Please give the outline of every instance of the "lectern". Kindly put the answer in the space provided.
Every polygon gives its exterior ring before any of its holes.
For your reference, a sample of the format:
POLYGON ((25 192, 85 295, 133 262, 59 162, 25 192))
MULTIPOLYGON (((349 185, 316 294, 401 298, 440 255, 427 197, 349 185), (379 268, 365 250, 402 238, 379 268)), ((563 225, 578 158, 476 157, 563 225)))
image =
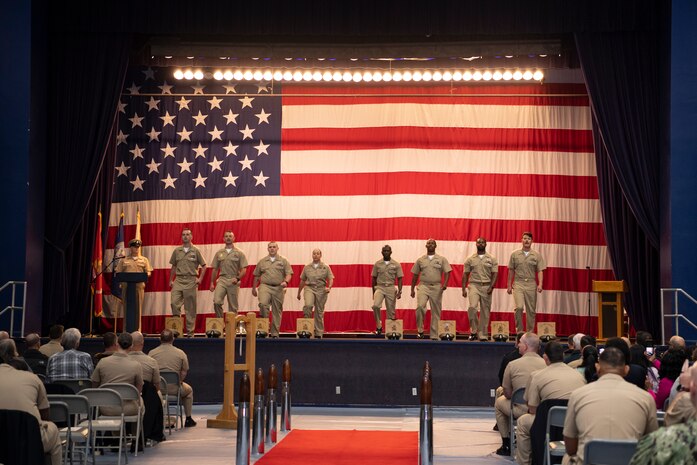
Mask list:
POLYGON ((126 290, 126 294, 124 302, 124 325, 123 330, 127 332, 140 331, 141 313, 140 303, 137 297, 137 284, 147 282, 147 273, 143 272, 122 272, 117 274, 119 282, 127 284, 126 290))
POLYGON ((592 288, 594 292, 598 293, 598 325, 599 329, 598 334, 598 339, 606 339, 612 337, 621 337, 623 332, 623 293, 627 291, 627 287, 624 281, 592 281, 592 288))

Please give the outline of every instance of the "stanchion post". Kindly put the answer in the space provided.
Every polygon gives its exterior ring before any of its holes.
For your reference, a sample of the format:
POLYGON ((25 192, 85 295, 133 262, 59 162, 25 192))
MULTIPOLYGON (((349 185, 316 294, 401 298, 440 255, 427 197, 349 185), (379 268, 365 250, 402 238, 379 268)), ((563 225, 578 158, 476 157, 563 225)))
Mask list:
POLYGON ((419 465, 433 465, 433 422, 432 399, 432 390, 431 367, 429 362, 425 362, 421 383, 420 402, 421 400, 420 419, 419 450, 419 465))
POLYGON ((273 363, 269 368, 267 392, 266 426, 266 432, 265 441, 267 445, 271 446, 277 442, 277 401, 276 397, 277 379, 277 371, 276 367, 273 363))
POLYGON ((282 383, 282 400, 281 423, 281 431, 286 432, 291 431, 291 396, 290 392, 291 372, 291 366, 289 360, 287 359, 283 362, 282 371, 283 380, 282 383))
POLYGON ((238 402, 239 403, 237 421, 236 465, 249 465, 250 461, 250 438, 249 434, 250 430, 250 380, 248 375, 245 371, 242 375, 240 382, 238 402))
POLYGON ((264 376, 263 371, 260 367, 257 371, 255 381, 255 395, 252 428, 253 426, 252 447, 252 457, 259 457, 264 454, 264 410, 265 406, 264 399, 265 390, 264 383, 264 376))

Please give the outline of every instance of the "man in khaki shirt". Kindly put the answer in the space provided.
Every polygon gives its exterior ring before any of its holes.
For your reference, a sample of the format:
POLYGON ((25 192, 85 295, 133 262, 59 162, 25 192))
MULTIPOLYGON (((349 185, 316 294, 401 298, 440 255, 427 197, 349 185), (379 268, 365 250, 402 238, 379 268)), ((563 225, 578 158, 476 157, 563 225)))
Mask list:
MULTIPOLYGON (((117 351, 108 357, 101 359, 95 368, 91 378, 95 388, 105 384, 112 383, 123 383, 133 385, 140 393, 143 386, 142 366, 139 363, 128 356, 128 352, 132 345, 133 339, 130 333, 123 332, 118 337, 118 347, 117 351)), ((137 414, 142 402, 139 397, 138 401, 134 400, 129 400, 124 402, 123 411, 125 415, 133 415, 137 414)), ((121 413, 119 409, 105 408, 99 410, 108 415, 115 415, 121 413)))
POLYGON ((638 439, 658 428, 655 402, 649 393, 622 379, 630 369, 625 363, 623 352, 613 347, 608 347, 600 354, 598 366, 599 379, 574 391, 570 397, 565 420, 563 434, 566 447, 566 454, 561 462, 566 465, 583 463, 583 455, 586 442, 592 439, 638 439))
POLYGON ((34 373, 15 369, 9 363, 12 359, 18 357, 15 342, 11 339, 0 340, 0 394, 0 409, 24 411, 32 415, 38 420, 44 452, 51 455, 51 465, 62 465, 62 448, 58 429, 55 424, 49 421, 49 404, 44 384, 34 373))
POLYGON ((516 404, 512 413, 511 410, 510 399, 516 390, 526 387, 533 372, 545 368, 546 364, 538 353, 540 346, 540 339, 535 333, 527 332, 519 339, 518 348, 521 358, 511 361, 507 366, 504 372, 502 386, 504 394, 495 400, 495 412, 498 429, 502 439, 502 446, 495 452, 499 455, 510 455, 510 416, 517 418, 526 413, 527 409, 524 404, 516 404))
POLYGON ((279 247, 276 242, 270 242, 267 247, 269 254, 258 262, 254 271, 254 278, 252 292, 254 297, 258 297, 261 318, 268 318, 269 314, 269 310, 270 306, 272 310, 272 320, 270 334, 272 338, 278 337, 281 323, 281 317, 283 309, 283 303, 285 292, 293 273, 291 266, 286 258, 278 254, 279 247), (257 285, 259 289, 257 293, 257 285))
POLYGON ((383 330, 380 312, 383 300, 385 301, 387 319, 396 320, 396 301, 401 298, 403 282, 403 271, 400 263, 391 258, 392 250, 390 245, 384 245, 381 251, 383 259, 376 262, 373 267, 371 275, 373 298, 373 303, 372 308, 376 325, 376 334, 381 335, 383 330), (397 288, 395 288, 395 280, 397 280, 397 288))
MULTIPOLYGON (((174 336, 172 330, 166 329, 161 332, 160 339, 162 343, 158 347, 150 351, 149 355, 156 360, 161 371, 167 370, 179 373, 181 390, 180 398, 184 407, 186 419, 184 427, 193 427, 197 424, 192 417, 193 393, 192 387, 184 382, 189 370, 189 364, 187 355, 180 349, 173 346, 174 336)), ((177 395, 178 387, 174 385, 168 385, 168 395, 177 395)))
POLYGON ((534 331, 537 299, 537 293, 541 293, 543 289, 543 272, 547 267, 544 259, 541 254, 531 248, 533 236, 531 232, 524 232, 522 236, 522 249, 514 251, 510 257, 507 288, 507 294, 513 294, 515 305, 515 312, 516 332, 524 332, 522 315, 525 309, 526 315, 527 331, 534 331))
MULTIPOLYGON (((132 239, 129 243, 130 251, 130 255, 124 257, 117 262, 115 273, 130 272, 142 272, 147 274, 148 278, 151 276, 153 269, 148 259, 140 254, 142 243, 139 239, 132 239)), ((136 283, 136 295, 138 302, 138 315, 142 315, 143 307, 145 282, 136 283)), ((121 283, 122 295, 125 300, 126 297, 127 283, 121 283)), ((140 317, 136 320, 140 328, 140 317)))
POLYGON ((416 315, 418 338, 424 338, 424 320, 427 302, 431 306, 430 338, 438 341, 438 325, 441 315, 443 293, 446 289, 452 268, 446 258, 435 253, 437 243, 433 238, 429 238, 426 244, 427 254, 419 258, 412 267, 411 297, 416 297, 415 288, 418 280, 419 282, 416 315))
POLYGON ((150 382, 158 392, 160 389, 160 371, 158 363, 155 359, 143 352, 144 344, 144 338, 141 332, 136 331, 131 334, 133 343, 128 354, 129 358, 136 361, 141 365, 142 371, 142 377, 144 382, 150 382))
POLYGON ((558 341, 551 341, 545 345, 543 358, 548 367, 532 373, 525 392, 525 398, 527 402, 528 412, 517 419, 516 438, 516 461, 518 465, 530 465, 532 461, 531 454, 531 443, 530 430, 535 420, 536 410, 543 401, 553 399, 568 399, 574 390, 586 384, 584 378, 580 373, 563 362, 564 356, 564 348, 558 341))
POLYGON ((182 246, 176 248, 173 252, 170 260, 171 268, 169 284, 171 289, 171 306, 173 315, 179 317, 181 313, 181 308, 183 304, 186 312, 186 337, 193 337, 194 333, 197 313, 196 303, 198 286, 206 271, 206 263, 197 247, 192 245, 192 231, 186 227, 182 232, 182 246), (201 270, 199 275, 199 265, 201 270))
POLYGON ((229 230, 224 232, 224 239, 225 247, 216 252, 211 266, 212 268, 210 287, 210 291, 214 293, 214 308, 217 318, 223 318, 224 314, 223 309, 223 303, 226 296, 229 306, 229 310, 235 314, 238 312, 238 297, 241 279, 245 276, 248 264, 245 254, 238 248, 234 244, 235 236, 233 232, 229 230), (218 277, 217 284, 215 278, 218 277))
POLYGON ((64 330, 64 326, 59 324, 51 326, 49 330, 49 337, 50 339, 48 343, 43 345, 38 350, 49 358, 56 353, 64 351, 63 345, 62 347, 61 342, 64 330))
POLYGON ((488 340, 488 329, 492 295, 498 275, 498 261, 494 256, 486 252, 486 238, 480 237, 476 240, 477 252, 465 260, 462 284, 462 297, 468 297, 468 281, 469 283, 469 304, 468 313, 470 328, 470 341, 478 338, 481 342, 488 340), (477 309, 479 305, 481 311, 480 318, 477 318, 477 309))
POLYGON ((322 253, 320 249, 314 249, 312 253, 312 262, 304 267, 300 277, 300 283, 296 299, 300 300, 301 294, 304 288, 304 300, 303 313, 305 318, 311 318, 313 307, 315 309, 314 322, 314 335, 318 338, 322 338, 324 330, 324 308, 329 293, 333 285, 334 277, 330 267, 321 261, 322 253))

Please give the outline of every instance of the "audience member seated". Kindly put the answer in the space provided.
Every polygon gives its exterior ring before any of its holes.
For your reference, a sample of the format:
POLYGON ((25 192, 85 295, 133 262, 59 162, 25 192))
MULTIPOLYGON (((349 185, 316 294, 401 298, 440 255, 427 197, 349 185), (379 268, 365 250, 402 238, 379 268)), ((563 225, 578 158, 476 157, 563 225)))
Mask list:
MULTIPOLYGON (((671 465, 682 464, 687 465, 696 463, 697 451, 697 420, 693 419, 687 422, 659 429, 640 440, 635 453, 631 460, 629 465, 671 465)), ((689 369, 690 377, 689 396, 693 407, 697 407, 697 368, 693 366, 689 369)))
POLYGON ((532 372, 546 368, 546 363, 538 353, 540 346, 540 339, 535 333, 527 332, 521 338, 518 345, 518 349, 521 355, 519 359, 511 361, 505 369, 502 384, 504 394, 495 400, 495 412, 498 429, 502 439, 502 446, 495 452, 499 455, 510 455, 510 416, 517 418, 526 413, 527 409, 525 405, 519 404, 515 405, 515 410, 511 412, 511 404, 510 400, 514 392, 520 388, 526 388, 532 372))
POLYGON ((572 393, 568 405, 563 432, 566 450, 562 464, 582 464, 585 444, 591 439, 638 439, 658 428, 655 405, 652 397, 645 391, 623 380, 629 369, 622 351, 614 347, 607 347, 599 357, 598 381, 579 388, 572 393))
POLYGON ((40 351, 41 344, 40 343, 40 336, 35 333, 30 333, 25 338, 26 348, 23 355, 24 359, 34 374, 45 376, 46 374, 46 368, 48 357, 40 351))
POLYGON ((593 382, 597 380, 597 369, 596 364, 598 363, 599 353, 596 347, 589 345, 582 350, 582 364, 577 369, 587 383, 593 382))
MULTIPOLYGON (((596 342, 595 338, 589 335, 582 335, 579 342, 579 347, 582 354, 584 348, 589 346, 596 347, 596 342)), ((575 360, 568 362, 568 365, 573 368, 578 368, 582 365, 583 361, 582 355, 575 360)))
POLYGON ((57 324, 52 326, 49 330, 49 337, 50 339, 48 343, 41 346, 39 350, 45 355, 49 358, 56 353, 64 351, 64 349, 61 343, 64 330, 63 325, 57 324))
POLYGON ((569 349, 565 352, 564 363, 569 363, 580 358, 581 356, 581 348, 577 345, 577 341, 580 345, 580 338, 584 335, 581 333, 569 335, 567 344, 569 349), (576 336, 579 338, 576 341, 576 336))
POLYGON ((664 405, 670 394, 672 386, 681 373, 683 364, 688 357, 684 349, 679 348, 677 349, 670 349, 666 351, 661 360, 659 372, 660 379, 657 393, 650 392, 654 398, 657 409, 663 410, 664 405))
POLYGON ((678 381, 677 391, 665 412, 665 425, 669 426, 681 423, 685 423, 697 417, 694 406, 690 398, 691 382, 691 376, 690 369, 688 366, 685 371, 679 376, 678 381))
MULTIPOLYGON (((124 332, 119 335, 117 340, 118 348, 111 356, 104 358, 97 364, 91 377, 94 387, 98 387, 105 384, 112 383, 124 383, 132 385, 141 393, 143 384, 142 365, 128 356, 128 352, 133 342, 131 334, 124 332)), ((125 415, 135 415, 138 411, 140 402, 133 400, 124 402, 124 411, 125 415)), ((120 413, 119 411, 112 412, 104 408, 104 413, 108 415, 114 415, 120 413)))
POLYGON ((49 357, 46 370, 48 381, 53 382, 60 380, 81 379, 87 379, 91 377, 93 369, 92 359, 90 354, 78 350, 82 333, 77 328, 70 328, 63 333, 62 339, 62 343, 64 350, 49 357))
POLYGON ((103 335, 103 342, 104 348, 103 352, 98 353, 94 355, 94 365, 97 365, 101 359, 111 356, 113 353, 117 352, 119 347, 116 334, 113 332, 108 332, 103 335))
POLYGON ((10 339, 10 336, 8 332, 3 330, 4 331, 0 331, 0 341, 8 339, 10 339))
POLYGON ((606 349, 611 347, 620 350, 628 367, 628 372, 624 379, 641 389, 646 391, 646 371, 641 366, 630 363, 631 356, 629 347, 623 339, 618 337, 608 338, 605 344, 606 349))
POLYGON ((568 399, 574 390, 585 385, 585 381, 578 371, 564 363, 563 347, 559 342, 551 341, 545 345, 543 357, 547 367, 531 374, 525 393, 528 409, 528 413, 521 415, 517 421, 516 442, 517 446, 516 462, 520 465, 531 465, 531 447, 530 430, 535 420, 538 406, 545 400, 558 399, 568 399))
POLYGON ((143 385, 142 396, 145 407, 145 414, 143 420, 143 426, 146 438, 159 442, 165 441, 164 429, 162 401, 159 395, 160 385, 160 374, 158 362, 150 356, 143 353, 144 338, 141 332, 137 331, 132 333, 133 344, 129 353, 129 358, 138 362, 141 366, 143 374, 143 385))
MULTIPOLYGON (((196 422, 192 419, 193 391, 191 386, 184 382, 189 369, 189 364, 187 355, 180 349, 173 346, 174 336, 171 330, 166 329, 162 331, 160 338, 161 341, 160 346, 150 351, 149 355, 157 361, 159 366, 160 370, 169 370, 179 373, 180 377, 181 394, 180 398, 184 407, 186 418, 184 427, 191 427, 196 426, 196 422)), ((173 385, 168 385, 168 395, 176 395, 178 387, 173 385)))
POLYGON ((0 394, 0 409, 7 410, 20 410, 31 414, 38 420, 44 452, 51 455, 51 465, 62 465, 62 449, 58 429, 55 424, 49 421, 49 405, 44 385, 38 377, 30 372, 21 371, 14 368, 7 362, 18 356, 13 339, 0 340, 0 394))

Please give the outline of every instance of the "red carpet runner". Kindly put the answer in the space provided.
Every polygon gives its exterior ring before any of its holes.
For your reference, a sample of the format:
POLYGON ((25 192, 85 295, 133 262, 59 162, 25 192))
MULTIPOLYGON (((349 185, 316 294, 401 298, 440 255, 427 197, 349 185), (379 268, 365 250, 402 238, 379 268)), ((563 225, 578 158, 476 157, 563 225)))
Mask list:
POLYGON ((416 465, 418 461, 418 432, 363 431, 311 430, 292 430, 285 438, 255 463, 259 465, 355 465, 416 465))

